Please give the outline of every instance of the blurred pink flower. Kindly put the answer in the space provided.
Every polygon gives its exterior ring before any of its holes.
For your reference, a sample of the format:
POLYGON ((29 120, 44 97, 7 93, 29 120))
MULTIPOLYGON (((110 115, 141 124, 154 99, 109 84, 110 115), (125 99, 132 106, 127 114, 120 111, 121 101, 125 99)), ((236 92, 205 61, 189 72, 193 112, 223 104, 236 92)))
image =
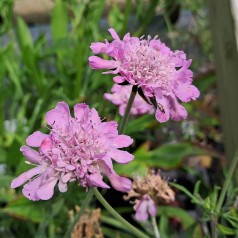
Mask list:
POLYGON ((104 53, 111 57, 109 61, 96 56, 89 57, 89 63, 90 67, 97 70, 102 69, 107 69, 111 70, 103 73, 106 74, 116 74, 113 81, 118 84, 125 83, 138 86, 138 92, 156 107, 156 119, 160 122, 165 122, 170 119, 177 120, 185 119, 187 116, 187 110, 179 103, 178 99, 184 102, 188 102, 192 99, 194 100, 199 97, 199 92, 197 88, 192 85, 192 71, 188 69, 192 61, 186 59, 186 54, 182 51, 172 51, 156 37, 152 39, 149 35, 147 39, 135 37, 131 37, 129 33, 124 36, 122 41, 112 27, 109 31, 114 40, 110 43, 106 40, 105 43, 98 42, 91 44, 91 48, 94 54, 104 53))
POLYGON ((134 159, 133 155, 125 151, 119 150, 132 144, 133 140, 128 136, 124 135, 118 135, 117 123, 113 121, 109 122, 101 122, 99 115, 95 109, 90 109, 87 105, 83 103, 75 105, 74 110, 75 119, 71 117, 68 105, 64 102, 59 102, 55 108, 46 114, 46 121, 52 128, 49 135, 37 131, 31 135, 26 140, 27 146, 22 146, 21 151, 28 160, 36 166, 36 167, 25 172, 12 181, 11 187, 16 188, 27 182, 23 188, 23 193, 29 200, 48 200, 53 196, 54 188, 57 183, 60 192, 67 192, 67 182, 78 181, 79 185, 83 187, 95 187, 110 188, 103 180, 102 174, 107 176, 112 186, 119 191, 126 192, 131 189, 131 182, 128 178, 121 177, 113 171, 112 159, 121 164, 127 163, 134 159), (38 152, 30 147, 39 147, 38 152))
MULTIPOLYGON (((125 116, 124 115, 126 108, 132 89, 132 85, 127 85, 123 86, 115 84, 114 84, 111 90, 113 94, 107 93, 104 94, 104 98, 110 101, 114 104, 119 106, 119 113, 121 116, 125 116)), ((139 115, 146 114, 146 113, 150 114, 154 113, 154 107, 145 102, 139 95, 136 95, 131 109, 130 112, 133 115, 139 115)))

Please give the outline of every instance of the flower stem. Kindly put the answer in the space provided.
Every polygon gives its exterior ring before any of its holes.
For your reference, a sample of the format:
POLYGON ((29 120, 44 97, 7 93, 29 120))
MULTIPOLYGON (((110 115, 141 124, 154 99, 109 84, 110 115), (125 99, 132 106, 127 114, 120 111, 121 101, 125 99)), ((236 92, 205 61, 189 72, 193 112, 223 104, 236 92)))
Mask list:
POLYGON ((92 190, 94 193, 94 194, 99 201, 110 214, 112 215, 126 227, 128 228, 130 232, 136 235, 136 237, 141 238, 149 238, 148 236, 143 233, 135 227, 133 226, 117 213, 107 202, 98 191, 96 188, 92 188, 92 190))
POLYGON ((120 124, 119 130, 119 134, 124 134, 127 122, 128 122, 129 114, 130 116, 130 111, 136 95, 137 93, 137 87, 135 84, 132 88, 132 89, 127 105, 125 113, 120 124))
POLYGON ((155 238, 160 238, 160 235, 156 221, 156 218, 153 216, 151 216, 151 221, 154 232, 155 238))
POLYGON ((225 181, 223 185, 221 193, 219 197, 218 203, 217 203, 215 211, 216 211, 216 214, 219 214, 223 203, 225 198, 226 193, 230 182, 234 172, 237 166, 238 160, 238 150, 237 150, 233 159, 230 165, 225 181))
POLYGON ((72 223, 69 226, 66 233, 65 232, 64 238, 69 238, 72 231, 73 231, 74 227, 79 220, 81 216, 84 212, 86 208, 90 202, 93 196, 93 192, 92 189, 90 189, 81 207, 80 208, 80 209, 79 213, 76 214, 74 219, 72 223))
POLYGON ((216 230, 217 222, 217 218, 215 217, 213 212, 212 211, 211 218, 211 223, 210 221, 211 227, 211 237, 213 238, 217 238, 217 228, 216 230))

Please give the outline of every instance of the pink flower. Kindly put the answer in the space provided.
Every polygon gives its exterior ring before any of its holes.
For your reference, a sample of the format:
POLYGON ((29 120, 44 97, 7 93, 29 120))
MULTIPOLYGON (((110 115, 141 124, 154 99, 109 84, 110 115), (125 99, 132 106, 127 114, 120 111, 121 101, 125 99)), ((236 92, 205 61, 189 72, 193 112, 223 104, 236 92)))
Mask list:
POLYGON ((192 71, 188 69, 191 63, 191 60, 187 60, 184 51, 172 51, 156 37, 152 39, 149 35, 147 39, 142 38, 131 37, 129 33, 124 36, 122 41, 112 27, 109 31, 114 40, 110 43, 107 41, 104 43, 99 42, 91 44, 91 48, 94 54, 105 53, 112 59, 106 60, 96 56, 89 57, 89 63, 90 67, 97 70, 102 69, 108 69, 110 70, 103 73, 111 74, 115 74, 114 82, 118 84, 127 84, 136 85, 140 93, 144 97, 156 107, 156 119, 160 122, 167 122, 170 118, 174 120, 181 120, 187 118, 187 110, 177 101, 188 102, 199 97, 199 92, 197 88, 192 85, 192 71))
POLYGON ((135 217, 138 221, 144 221, 148 220, 149 215, 155 217, 157 213, 157 207, 155 203, 151 198, 149 195, 143 195, 143 197, 139 200, 137 199, 136 198, 134 207, 133 207, 136 212, 135 217))
MULTIPOLYGON (((104 98, 110 101, 114 104, 119 106, 119 113, 122 117, 124 115, 129 98, 130 94, 132 90, 132 85, 127 85, 123 86, 116 84, 114 84, 111 90, 112 92, 112 94, 106 93, 104 94, 104 98)), ((148 104, 138 95, 136 95, 130 113, 133 115, 138 115, 147 114, 145 113, 151 114, 154 112, 154 108, 153 106, 148 104)))
POLYGON ((61 193, 67 191, 67 183, 77 181, 81 187, 93 187, 110 188, 107 184, 103 182, 103 175, 107 176, 112 186, 119 191, 126 192, 131 189, 131 182, 128 178, 121 177, 113 171, 112 159, 121 164, 130 162, 134 157, 129 153, 119 149, 130 145, 134 142, 129 136, 123 135, 118 135, 117 127, 117 123, 113 121, 109 122, 101 122, 99 115, 95 109, 90 109, 85 103, 76 104, 74 108, 74 118, 71 117, 68 105, 64 102, 59 102, 55 108, 46 114, 46 121, 52 128, 49 135, 37 131, 31 135, 26 140, 28 146, 21 146, 21 152, 30 162, 34 163, 36 167, 25 172, 11 182, 11 187, 16 188, 27 182, 23 188, 23 193, 29 200, 49 200, 53 195, 56 183, 61 193), (35 150, 30 147, 39 147, 35 150))

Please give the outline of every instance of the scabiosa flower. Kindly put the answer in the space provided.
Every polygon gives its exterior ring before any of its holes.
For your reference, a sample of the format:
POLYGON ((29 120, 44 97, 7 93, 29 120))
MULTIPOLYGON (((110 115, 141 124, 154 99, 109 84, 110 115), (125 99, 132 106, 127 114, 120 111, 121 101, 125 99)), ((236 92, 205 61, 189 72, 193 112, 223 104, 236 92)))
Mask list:
POLYGON ((132 198, 135 199, 134 204, 134 210, 136 211, 135 218, 140 221, 144 221, 148 219, 149 215, 152 216, 156 216, 157 212, 157 205, 170 203, 170 202, 174 201, 175 197, 173 190, 168 186, 167 182, 162 179, 160 175, 152 170, 144 178, 140 177, 136 178, 133 182, 131 191, 128 192, 128 195, 125 195, 123 199, 128 200, 132 198))
POLYGON ((127 163, 133 159, 133 155, 125 151, 120 150, 120 148, 126 147, 132 144, 133 140, 128 136, 124 135, 118 135, 117 123, 113 121, 109 122, 102 122, 96 110, 89 108, 85 103, 76 104, 74 108, 74 118, 71 117, 68 105, 64 102, 59 102, 55 108, 46 114, 46 122, 52 128, 49 134, 44 134, 38 131, 29 136, 26 140, 27 146, 22 146, 21 151, 28 160, 37 166, 29 170, 12 181, 11 187, 15 188, 27 182, 23 188, 23 194, 31 200, 49 200, 53 195, 55 186, 58 182, 58 187, 61 192, 67 192, 67 183, 77 181, 81 187, 93 187, 110 188, 107 184, 102 181, 102 174, 108 177, 111 184, 116 190, 124 192, 129 191, 131 187, 131 182, 128 178, 121 177, 113 171, 112 159, 119 163, 127 163), (39 147, 35 150, 30 147, 39 147))
POLYGON ((109 31, 114 40, 110 44, 106 39, 105 43, 98 42, 91 44, 91 48, 94 54, 104 53, 112 58, 109 60, 103 59, 97 56, 93 56, 89 57, 89 63, 90 67, 97 70, 104 69, 110 70, 104 73, 117 75, 113 79, 115 83, 124 85, 127 84, 136 85, 139 93, 145 101, 155 106, 156 110, 155 117, 160 122, 167 122, 170 118, 174 120, 180 120, 187 117, 187 110, 177 101, 188 102, 192 99, 194 100, 199 97, 199 92, 197 88, 192 85, 192 71, 188 69, 191 63, 191 60, 187 60, 184 51, 172 51, 156 37, 152 39, 149 35, 147 39, 135 37, 131 37, 128 32, 121 41, 114 29, 110 28, 109 31))
MULTIPOLYGON (((104 94, 104 98, 110 101, 114 104, 119 106, 119 113, 121 116, 125 116, 124 115, 129 98, 130 94, 132 90, 132 85, 127 85, 123 86, 116 84, 114 84, 111 90, 113 94, 107 93, 104 94)), ((140 115, 148 113, 148 114, 152 114, 154 111, 154 107, 145 102, 139 95, 136 95, 130 111, 130 114, 133 115, 140 115)))

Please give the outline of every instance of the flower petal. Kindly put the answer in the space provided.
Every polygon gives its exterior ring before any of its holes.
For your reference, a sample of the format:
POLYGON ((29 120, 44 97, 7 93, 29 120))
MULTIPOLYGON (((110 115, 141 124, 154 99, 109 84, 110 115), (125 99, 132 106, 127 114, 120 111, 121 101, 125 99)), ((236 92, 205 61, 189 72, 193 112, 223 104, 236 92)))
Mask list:
POLYGON ((65 130, 66 127, 69 123, 70 117, 71 119, 70 112, 68 105, 64 102, 59 102, 56 107, 48 112, 47 111, 46 118, 47 124, 54 128, 65 130))
POLYGON ((58 180, 58 178, 53 178, 55 179, 52 179, 42 186, 40 186, 40 187, 37 191, 37 193, 38 197, 42 200, 48 200, 53 196, 54 192, 54 188, 58 180))
POLYGON ((115 40, 121 41, 120 40, 120 39, 118 35, 114 29, 112 28, 108 29, 108 30, 113 38, 115 40))
POLYGON ((176 96, 182 101, 184 102, 188 102, 192 99, 194 100, 199 97, 200 93, 198 89, 195 86, 187 84, 180 84, 175 91, 176 96))
POLYGON ((33 168, 27 171, 20 175, 15 179, 13 180, 11 184, 11 188, 15 188, 20 186, 28 180, 32 178, 34 176, 38 174, 42 174, 40 173, 44 172, 44 168, 43 166, 39 166, 34 168, 33 168))
POLYGON ((115 173, 115 172, 112 167, 112 164, 110 160, 109 161, 105 161, 101 160, 102 161, 98 161, 98 164, 100 168, 100 171, 107 176, 113 188, 117 190, 118 191, 125 192, 129 192, 131 189, 132 183, 130 179, 123 177, 122 177, 115 173))
POLYGON ((37 178, 24 185, 23 189, 22 190, 24 196, 30 200, 35 201, 41 200, 40 199, 37 194, 37 190, 39 189, 41 183, 44 176, 42 175, 37 178))
POLYGON ((60 179, 58 185, 59 191, 63 193, 67 191, 68 187, 67 188, 67 183, 63 183, 60 179))
POLYGON ((141 221, 146 221, 148 218, 148 213, 147 208, 148 210, 148 204, 146 200, 143 199, 139 201, 138 204, 137 203, 134 207, 136 211, 136 212, 135 216, 136 220, 141 221))
POLYGON ((113 143, 113 147, 114 146, 117 148, 121 148, 130 146, 133 142, 133 140, 130 136, 124 135, 119 135, 114 139, 113 143))
POLYGON ((95 54, 104 53, 106 48, 106 44, 104 43, 98 42, 94 43, 96 42, 92 43, 91 43, 90 47, 93 53, 95 54))
POLYGON ((101 174, 99 173, 93 173, 95 174, 91 174, 88 176, 88 180, 89 186, 99 187, 109 189, 110 187, 101 179, 103 178, 101 174))
POLYGON ((125 77, 119 76, 115 76, 114 78, 113 76, 113 81, 118 84, 122 83, 126 80, 125 77))
POLYGON ((42 159, 42 155, 41 157, 40 154, 36 151, 32 149, 28 146, 22 146, 20 149, 20 150, 27 159, 29 161, 33 163, 35 163, 39 164, 42 159))
POLYGON ((108 151, 108 156, 109 156, 117 162, 123 164, 127 163, 133 160, 134 158, 134 156, 126 151, 124 151, 116 149, 110 149, 112 150, 108 151))
POLYGON ((178 102, 176 98, 171 96, 169 100, 170 100, 170 106, 171 104, 170 112, 170 116, 173 120, 177 121, 182 120, 186 118, 188 114, 185 108, 178 102))
POLYGON ((52 143, 50 138, 47 138, 43 140, 39 149, 41 153, 46 154, 48 154, 46 153, 52 149, 52 143))
POLYGON ((99 57, 95 56, 90 56, 89 59, 89 64, 92 69, 97 69, 95 70, 102 69, 115 69, 119 67, 120 65, 120 63, 114 60, 105 60, 99 57))
POLYGON ((29 136, 27 137, 26 142, 29 146, 38 147, 39 147, 44 139, 49 137, 50 136, 39 131, 37 131, 35 132, 29 136))

